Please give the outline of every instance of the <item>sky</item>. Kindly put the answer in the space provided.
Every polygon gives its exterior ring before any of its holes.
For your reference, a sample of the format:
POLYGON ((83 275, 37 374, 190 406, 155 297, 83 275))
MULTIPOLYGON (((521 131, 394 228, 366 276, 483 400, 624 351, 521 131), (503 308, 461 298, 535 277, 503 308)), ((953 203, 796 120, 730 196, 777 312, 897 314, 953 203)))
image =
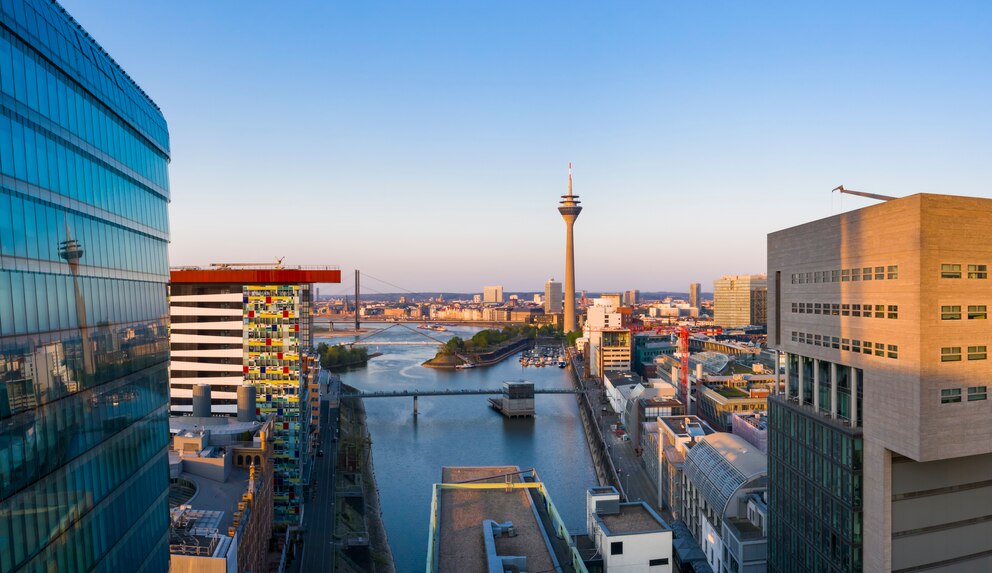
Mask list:
MULTIPOLYGON (((161 107, 169 124, 171 143, 171 265, 270 261, 285 256, 287 264, 339 264, 347 292, 353 268, 411 291, 481 292, 482 285, 501 284, 509 291, 541 290, 547 278, 564 276, 564 226, 556 207, 567 186, 567 163, 574 163, 574 189, 585 207, 575 226, 576 288, 597 292, 624 289, 687 291, 689 282, 702 282, 706 291, 720 275, 765 272, 767 233, 873 203, 869 200, 829 193, 836 185, 896 197, 923 192, 992 197, 992 64, 992 2, 772 2, 634 1, 621 3, 537 1, 310 2, 61 0, 67 9, 161 107)), ((382 293, 400 290, 372 282, 382 293)))

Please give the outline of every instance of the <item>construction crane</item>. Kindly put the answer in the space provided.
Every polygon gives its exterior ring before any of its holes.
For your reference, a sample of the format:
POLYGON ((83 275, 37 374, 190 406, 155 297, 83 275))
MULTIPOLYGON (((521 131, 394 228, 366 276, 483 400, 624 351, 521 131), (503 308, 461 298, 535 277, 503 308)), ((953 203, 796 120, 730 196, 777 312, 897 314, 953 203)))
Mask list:
POLYGON ((241 267, 273 267, 276 269, 284 269, 283 262, 285 257, 277 258, 276 263, 210 263, 211 267, 221 270, 226 270, 241 267))
POLYGON ((843 185, 839 185, 830 192, 839 192, 843 194, 848 194, 883 201, 888 201, 896 199, 896 197, 882 195, 851 190, 845 189, 843 185))
POLYGON ((689 336, 690 332, 688 326, 683 325, 678 329, 680 361, 680 384, 685 398, 686 412, 690 414, 690 391, 689 368, 689 336))

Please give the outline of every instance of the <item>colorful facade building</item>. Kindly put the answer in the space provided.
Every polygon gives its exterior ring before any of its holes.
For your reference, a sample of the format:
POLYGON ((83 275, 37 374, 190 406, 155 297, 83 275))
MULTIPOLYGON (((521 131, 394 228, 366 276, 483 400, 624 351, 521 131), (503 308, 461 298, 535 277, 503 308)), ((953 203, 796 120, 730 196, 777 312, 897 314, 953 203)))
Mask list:
POLYGON ((331 267, 295 268, 256 266, 216 265, 205 269, 195 268, 174 269, 171 273, 170 296, 172 323, 171 341, 173 353, 170 382, 172 415, 187 415, 193 412, 193 386, 205 384, 211 387, 211 414, 234 416, 237 411, 237 387, 248 384, 256 389, 256 416, 274 416, 275 422, 272 434, 274 474, 274 518, 277 528, 293 525, 299 522, 306 461, 313 454, 310 437, 316 430, 311 392, 318 392, 319 362, 312 345, 312 283, 340 283, 340 270, 331 267))

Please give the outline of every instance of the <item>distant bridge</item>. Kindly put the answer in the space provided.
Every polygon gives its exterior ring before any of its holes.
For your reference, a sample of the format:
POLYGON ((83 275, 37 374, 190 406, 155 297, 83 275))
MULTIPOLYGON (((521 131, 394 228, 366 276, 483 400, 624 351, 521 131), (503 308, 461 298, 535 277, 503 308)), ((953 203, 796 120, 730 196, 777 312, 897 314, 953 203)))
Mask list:
POLYGON ((426 340, 422 341, 377 341, 363 340, 361 341, 344 343, 345 345, 352 346, 356 345, 365 346, 384 346, 397 345, 414 346, 412 345, 421 346, 425 345, 432 346, 440 346, 444 344, 440 342, 426 340))
MULTIPOLYGON (((439 396, 487 395, 502 395, 505 391, 501 388, 495 389, 471 389, 449 390, 424 390, 394 391, 360 392, 341 393, 341 398, 375 398, 398 397, 439 396)), ((533 394, 581 394, 582 390, 570 388, 545 388, 541 389, 535 388, 533 394)))

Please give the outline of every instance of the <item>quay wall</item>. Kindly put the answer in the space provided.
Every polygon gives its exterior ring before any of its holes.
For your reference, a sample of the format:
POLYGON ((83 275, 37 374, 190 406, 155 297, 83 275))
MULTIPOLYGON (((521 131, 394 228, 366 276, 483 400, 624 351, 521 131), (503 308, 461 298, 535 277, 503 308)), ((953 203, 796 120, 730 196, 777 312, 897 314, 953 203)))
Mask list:
POLYGON ((569 368, 574 386, 583 392, 575 397, 579 404, 579 412, 587 442, 600 486, 613 485, 625 498, 627 493, 623 491, 622 484, 615 466, 608 452, 605 437, 596 421, 595 408, 590 395, 594 396, 598 394, 598 387, 595 380, 583 380, 580 375, 575 356, 570 353, 569 358, 569 368))

